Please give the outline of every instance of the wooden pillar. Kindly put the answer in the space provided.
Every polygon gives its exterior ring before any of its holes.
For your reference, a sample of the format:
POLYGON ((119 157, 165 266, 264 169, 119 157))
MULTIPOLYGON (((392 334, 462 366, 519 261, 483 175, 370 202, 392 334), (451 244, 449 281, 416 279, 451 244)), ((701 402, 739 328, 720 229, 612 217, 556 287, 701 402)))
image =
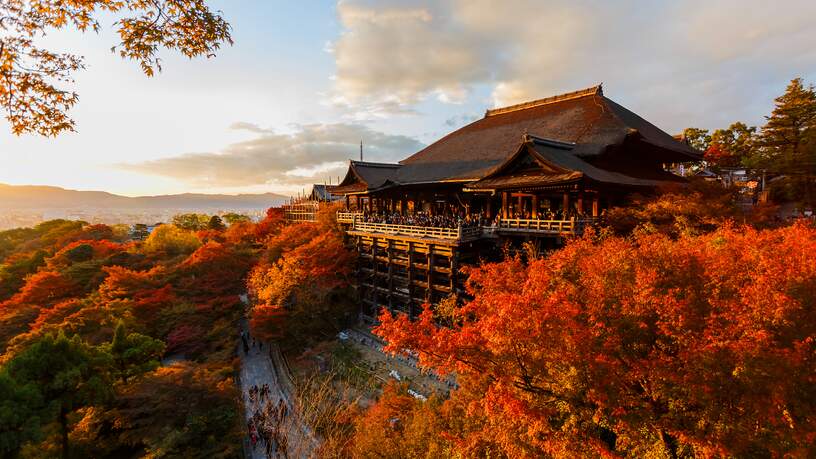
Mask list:
POLYGON ((394 285, 393 280, 393 240, 389 239, 387 241, 387 258, 388 262, 387 273, 387 279, 389 295, 389 307, 393 309, 394 285))
POLYGON ((531 215, 533 219, 537 219, 538 217, 538 210, 539 204, 538 199, 538 195, 534 194, 532 197, 532 208, 531 215))
POLYGON ((349 195, 346 195, 345 198, 345 204, 346 210, 350 210, 350 199, 349 195))
POLYGON ((485 213, 485 215, 488 220, 492 219, 491 201, 491 197, 489 195, 486 202, 485 213))
POLYGON ((523 195, 522 197, 520 193, 517 199, 517 206, 516 213, 518 216, 518 218, 524 218, 524 214, 523 209, 524 211, 523 199, 523 195))
POLYGON ((563 195, 563 213, 565 220, 569 215, 570 197, 568 192, 564 192, 563 195))
POLYGON ((433 251, 434 245, 432 244, 428 244, 427 265, 427 280, 426 301, 431 304, 433 300, 433 287, 433 279, 434 257, 433 251))
POLYGON ((457 252, 453 249, 451 249, 450 262, 449 286, 451 290, 451 294, 455 294, 455 278, 458 267, 458 256, 457 252))
POLYGON ((598 217, 599 215, 599 197, 600 196, 596 195, 593 197, 592 204, 592 216, 594 217, 598 217))
POLYGON ((413 318, 414 314, 413 307, 413 295, 414 289, 413 282, 415 277, 414 274, 415 265, 414 267, 414 249, 413 244, 415 243, 409 241, 407 249, 408 265, 407 278, 408 276, 408 310, 409 318, 413 318))
POLYGON ((501 218, 509 218, 508 211, 508 194, 506 191, 502 191, 502 209, 501 218))
POLYGON ((577 199, 576 206, 577 212, 579 216, 583 214, 583 192, 579 192, 577 199))

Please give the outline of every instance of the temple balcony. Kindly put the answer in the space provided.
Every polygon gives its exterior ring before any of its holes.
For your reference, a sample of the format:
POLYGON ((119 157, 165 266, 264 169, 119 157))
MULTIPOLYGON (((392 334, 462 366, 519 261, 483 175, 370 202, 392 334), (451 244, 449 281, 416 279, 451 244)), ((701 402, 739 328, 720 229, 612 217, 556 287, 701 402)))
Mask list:
POLYGON ((597 218, 592 218, 560 220, 526 219, 512 218, 504 218, 499 220, 497 226, 493 227, 498 234, 512 234, 516 233, 521 234, 572 235, 581 235, 586 227, 597 223, 597 218))
POLYGON ((421 239, 429 239, 452 242, 461 242, 473 240, 480 238, 482 234, 482 227, 467 227, 459 226, 455 228, 424 226, 405 225, 381 223, 373 223, 361 221, 354 218, 348 230, 349 234, 378 234, 401 237, 421 239))

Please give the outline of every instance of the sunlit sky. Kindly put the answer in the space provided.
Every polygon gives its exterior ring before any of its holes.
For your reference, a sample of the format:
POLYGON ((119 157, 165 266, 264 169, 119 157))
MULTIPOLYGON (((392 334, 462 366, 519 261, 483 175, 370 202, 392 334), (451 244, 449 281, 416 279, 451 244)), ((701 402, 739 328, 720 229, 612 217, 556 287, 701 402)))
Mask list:
POLYGON ((150 79, 143 76, 135 63, 124 61, 109 51, 117 41, 110 20, 104 18, 101 33, 54 32, 45 43, 52 48, 84 55, 87 69, 75 75, 80 102, 71 112, 79 131, 54 138, 11 135, 6 121, 0 123, 0 183, 50 185, 83 190, 103 190, 126 195, 149 195, 188 192, 222 193, 275 192, 291 194, 344 173, 346 160, 358 157, 361 139, 367 160, 396 161, 483 114, 485 109, 604 83, 604 94, 673 134, 688 126, 718 128, 737 120, 759 125, 791 78, 799 76, 816 83, 816 1, 786 0, 784 8, 764 0, 656 2, 650 1, 441 0, 321 1, 222 0, 209 2, 232 24, 235 46, 224 48, 215 58, 190 60, 164 51, 162 73, 150 79))

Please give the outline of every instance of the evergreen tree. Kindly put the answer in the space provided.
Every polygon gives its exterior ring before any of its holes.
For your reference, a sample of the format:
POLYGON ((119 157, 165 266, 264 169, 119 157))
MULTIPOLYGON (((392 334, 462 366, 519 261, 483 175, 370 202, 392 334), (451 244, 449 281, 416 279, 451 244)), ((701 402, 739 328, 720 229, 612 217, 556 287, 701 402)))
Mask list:
POLYGON ((0 372, 0 457, 14 457, 22 445, 29 441, 38 440, 41 436, 39 419, 37 409, 42 406, 42 399, 36 387, 31 384, 20 384, 5 372, 0 372))
POLYGON ((809 204, 814 202, 813 187, 816 176, 816 91, 812 85, 805 86, 800 77, 791 81, 783 95, 775 99, 775 107, 762 130, 759 141, 760 147, 756 153, 747 163, 753 167, 765 169, 769 172, 787 176, 784 182, 784 190, 787 198, 802 201, 809 204))
POLYGON ((211 230, 222 231, 226 229, 226 227, 221 218, 217 215, 213 215, 210 219, 207 226, 211 230))
POLYGON ((116 372, 121 379, 123 383, 127 383, 128 378, 154 369, 159 366, 159 360, 164 351, 164 342, 138 333, 127 333, 124 323, 120 321, 116 327, 112 341, 104 347, 110 354, 113 360, 116 372))
POLYGON ((61 331, 58 335, 48 334, 9 361, 6 368, 9 376, 21 387, 35 387, 43 402, 38 412, 43 423, 55 421, 59 423, 60 430, 62 458, 69 456, 69 415, 79 408, 100 404, 109 400, 112 394, 112 386, 110 378, 110 355, 97 348, 86 343, 78 335, 68 339, 61 331))

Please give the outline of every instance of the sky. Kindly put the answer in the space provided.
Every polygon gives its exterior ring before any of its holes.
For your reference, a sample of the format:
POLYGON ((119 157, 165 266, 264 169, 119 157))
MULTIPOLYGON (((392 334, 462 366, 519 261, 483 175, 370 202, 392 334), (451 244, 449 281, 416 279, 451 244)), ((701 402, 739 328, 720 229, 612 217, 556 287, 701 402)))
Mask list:
POLYGON ((678 1, 628 0, 615 1, 485 0, 346 0, 338 1, 214 0, 208 3, 231 23, 235 45, 222 49, 215 58, 190 60, 164 51, 162 73, 146 79, 134 62, 125 61, 109 51, 117 41, 111 18, 103 18, 100 33, 52 32, 43 43, 52 49, 84 55, 87 68, 75 75, 80 102, 70 111, 78 130, 55 138, 12 135, 6 120, 0 121, 0 183, 47 185, 84 190, 102 190, 130 196, 194 192, 230 194, 268 192, 295 194, 315 183, 336 182, 350 158, 358 159, 361 140, 366 160, 393 162, 404 158, 455 129, 483 116, 486 109, 554 95, 603 83, 604 94, 672 134, 690 126, 715 129, 739 120, 759 126, 791 78, 799 77, 816 84, 816 2, 805 0, 678 1))

